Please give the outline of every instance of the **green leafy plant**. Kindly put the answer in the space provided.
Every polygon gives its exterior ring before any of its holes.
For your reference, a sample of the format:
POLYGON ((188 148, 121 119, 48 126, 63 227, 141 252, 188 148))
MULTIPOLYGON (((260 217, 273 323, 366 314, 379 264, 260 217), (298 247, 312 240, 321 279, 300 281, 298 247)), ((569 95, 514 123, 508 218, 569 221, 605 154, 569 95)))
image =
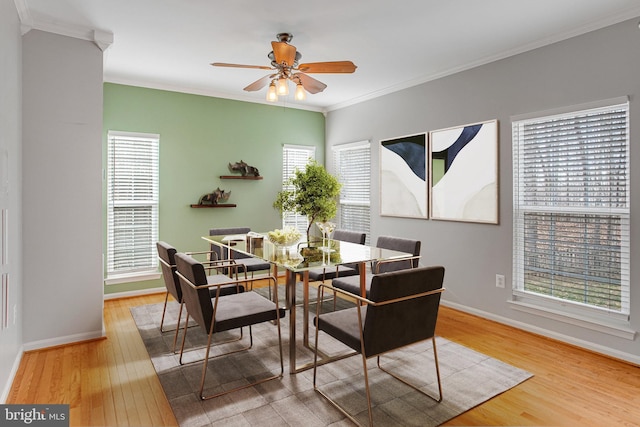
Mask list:
POLYGON ((339 195, 341 186, 336 177, 327 172, 325 168, 315 161, 311 161, 304 170, 297 169, 294 175, 285 183, 291 186, 292 190, 283 190, 278 193, 273 207, 279 210, 282 216, 286 212, 293 212, 307 216, 309 223, 306 234, 309 241, 311 227, 315 221, 327 221, 335 216, 337 212, 337 199, 339 195))

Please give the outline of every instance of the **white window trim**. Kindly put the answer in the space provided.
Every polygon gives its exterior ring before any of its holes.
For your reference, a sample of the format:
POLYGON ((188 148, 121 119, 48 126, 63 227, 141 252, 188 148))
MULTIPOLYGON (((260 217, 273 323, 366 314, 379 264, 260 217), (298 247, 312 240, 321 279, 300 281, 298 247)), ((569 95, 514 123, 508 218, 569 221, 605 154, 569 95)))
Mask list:
POLYGON ((125 283, 154 280, 161 278, 162 274, 159 272, 152 273, 150 272, 140 272, 136 273, 115 275, 109 275, 104 281, 105 285, 113 285, 125 283))
POLYGON ((601 318, 594 318, 575 313, 568 312, 564 306, 562 310, 555 309, 550 306, 544 306, 549 302, 538 299, 531 295, 527 295, 524 297, 508 301, 512 309, 557 321, 573 325, 614 336, 632 341, 635 340, 636 331, 630 328, 630 323, 613 317, 606 321, 601 318))
MULTIPOLYGON (((349 150, 371 149, 371 144, 370 140, 363 140, 354 142, 335 145, 331 147, 334 154, 334 160, 336 157, 337 153, 349 150)), ((339 203, 338 210, 339 208, 338 216, 340 216, 340 210, 342 206, 364 207, 371 208, 371 188, 369 188, 369 193, 367 201, 345 199, 341 197, 338 202, 339 203)), ((371 218, 369 215, 369 222, 367 230, 367 242, 370 238, 371 218)), ((338 174, 338 165, 334 163, 334 173, 338 174)), ((371 160, 369 166, 371 169, 371 160)), ((341 223, 338 227, 342 227, 341 223)), ((369 187, 372 185, 369 182, 369 187)))
MULTIPOLYGON (((282 152, 283 156, 287 150, 295 151, 293 150, 304 151, 309 153, 307 164, 309 158, 315 160, 316 156, 316 146, 301 145, 287 144, 283 144, 283 148, 282 152)), ((295 221, 296 227, 301 233, 302 235, 306 236, 306 231, 309 225, 308 219, 306 216, 296 213, 289 213, 288 215, 292 216, 299 219, 295 221), (299 221, 304 221, 304 227, 301 227, 299 221)), ((284 228, 288 226, 291 226, 291 222, 287 222, 287 214, 283 213, 282 218, 282 227, 284 228)), ((284 184, 287 179, 290 178, 285 176, 286 169, 284 163, 282 166, 283 177, 282 175, 282 189, 284 189, 284 184)))
MULTIPOLYGON (((158 270, 158 266, 156 262, 156 267, 123 273, 117 273, 105 271, 106 276, 104 280, 104 285, 112 285, 133 282, 159 279, 162 275, 158 270)), ((109 144, 108 140, 112 137, 148 139, 155 139, 159 141, 161 135, 152 133, 132 132, 114 131, 109 129, 107 137, 107 143, 109 144)), ((159 188, 158 190, 158 199, 155 204, 159 210, 159 188)), ((132 206, 140 204, 135 201, 132 206)), ((159 218, 157 218, 155 223, 159 224, 159 218)), ((106 185, 109 185, 108 179, 106 179, 106 185)), ((156 228, 156 235, 160 231, 156 228)), ((110 200, 107 200, 107 204, 110 205, 110 200)), ((107 228, 107 241, 109 238, 107 228)), ((108 169, 105 171, 108 176, 108 169)), ((105 258, 109 255, 105 253, 105 258)), ((111 209, 108 205, 107 210, 111 209)), ((159 160, 159 152, 158 154, 158 162, 159 160)))
MULTIPOLYGON (((539 295, 522 290, 516 289, 517 271, 514 263, 514 281, 512 285, 512 299, 508 302, 513 309, 607 334, 630 340, 634 340, 637 332, 630 328, 630 314, 616 312, 575 302, 539 295)), ((623 96, 614 98, 525 114, 511 116, 511 123, 537 119, 547 116, 573 115, 581 111, 602 108, 606 108, 622 104, 629 104, 629 96, 623 96)), ((580 209, 570 209, 554 208, 553 212, 575 212, 580 209)), ((609 209, 608 213, 616 213, 617 209, 609 209)), ((544 211, 544 208, 538 207, 538 211, 544 211)), ((514 175, 514 186, 517 185, 514 175)), ((627 129, 631 125, 627 121, 627 129)), ((627 137, 631 138, 628 130, 627 137)), ((630 189, 626 197, 629 198, 630 189)))

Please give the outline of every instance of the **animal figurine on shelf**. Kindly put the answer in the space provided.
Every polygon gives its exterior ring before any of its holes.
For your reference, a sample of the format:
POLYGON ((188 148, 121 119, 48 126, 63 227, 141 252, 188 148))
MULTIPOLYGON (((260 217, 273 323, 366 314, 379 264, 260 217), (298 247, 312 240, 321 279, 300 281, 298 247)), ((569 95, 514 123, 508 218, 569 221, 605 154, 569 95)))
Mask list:
POLYGON ((231 191, 221 190, 219 187, 211 193, 204 194, 200 199, 199 202, 200 205, 215 205, 226 202, 230 198, 231 191))
POLYGON ((256 167, 251 166, 242 160, 233 164, 229 163, 229 169, 234 172, 239 171, 242 176, 260 176, 259 171, 256 167))

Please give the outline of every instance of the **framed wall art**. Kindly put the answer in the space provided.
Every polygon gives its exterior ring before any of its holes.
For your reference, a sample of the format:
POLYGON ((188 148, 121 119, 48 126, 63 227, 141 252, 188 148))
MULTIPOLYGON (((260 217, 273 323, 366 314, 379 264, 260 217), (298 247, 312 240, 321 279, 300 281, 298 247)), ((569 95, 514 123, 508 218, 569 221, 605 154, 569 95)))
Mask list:
POLYGON ((430 213, 431 219, 498 224, 498 120, 484 122, 438 130, 429 132, 430 193, 430 213))
POLYGON ((428 218, 427 198, 428 194, 427 165, 427 139, 424 133, 380 141, 380 215, 385 216, 392 216, 418 218, 428 218))

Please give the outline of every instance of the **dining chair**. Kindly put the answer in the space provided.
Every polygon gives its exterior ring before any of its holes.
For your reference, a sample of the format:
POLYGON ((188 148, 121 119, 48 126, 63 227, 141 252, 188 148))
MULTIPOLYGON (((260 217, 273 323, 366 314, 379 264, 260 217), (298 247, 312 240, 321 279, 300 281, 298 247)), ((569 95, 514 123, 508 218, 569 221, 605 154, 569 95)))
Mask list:
MULTIPOLYGON (((205 355, 203 361, 202 372, 199 390, 199 395, 202 400, 213 398, 271 380, 282 377, 284 371, 282 342, 280 324, 280 318, 285 316, 285 309, 278 307, 277 288, 277 282, 274 277, 268 276, 269 286, 274 286, 275 301, 271 301, 253 291, 249 291, 221 297, 220 292, 222 284, 214 284, 208 283, 203 264, 187 254, 179 253, 175 255, 177 270, 177 275, 181 284, 187 313, 186 319, 193 318, 200 328, 208 337, 205 355), (246 384, 205 396, 204 391, 213 335, 217 333, 248 326, 250 341, 248 346, 239 350, 233 349, 223 354, 211 357, 214 358, 227 356, 233 353, 250 349, 253 345, 253 336, 252 325, 265 322, 272 322, 276 323, 280 362, 280 369, 278 374, 271 373, 266 377, 257 376, 258 378, 246 384), (210 290, 215 291, 215 297, 211 297, 210 290)), ((187 327, 185 323, 180 354, 180 361, 182 365, 182 355, 184 350, 187 331, 187 327)), ((244 278, 231 281, 236 284, 245 283, 251 279, 244 278)), ((216 372, 218 368, 211 371, 216 372)))
MULTIPOLYGON (((376 247, 386 249, 399 251, 412 254, 412 257, 398 260, 394 259, 372 263, 371 268, 373 275, 381 273, 417 268, 420 256, 421 244, 420 240, 409 239, 389 236, 379 236, 376 242, 376 247)), ((360 282, 360 275, 355 276, 343 277, 339 276, 332 281, 332 286, 338 289, 344 290, 348 292, 361 295, 360 282)), ((362 271, 360 274, 365 274, 365 287, 368 293, 371 285, 372 275, 362 271)))
MULTIPOLYGON (((351 293, 341 290, 336 291, 355 301, 355 307, 333 312, 322 313, 322 306, 318 305, 314 323, 316 327, 313 376, 313 388, 352 421, 360 426, 360 423, 345 409, 345 405, 339 403, 339 398, 333 398, 318 386, 318 368, 319 336, 321 331, 334 338, 353 350, 352 355, 361 354, 369 421, 369 425, 373 425, 373 419, 367 359, 377 356, 377 368, 426 396, 438 402, 442 402, 442 390, 436 346, 435 333, 441 294, 443 291, 444 267, 421 267, 378 274, 372 277, 369 298, 363 298, 357 293, 351 293), (401 348, 431 339, 438 390, 436 398, 413 383, 381 365, 381 356, 401 348)), ((322 298, 325 290, 334 291, 329 285, 321 284, 318 289, 318 299, 322 298)), ((340 372, 333 368, 333 378, 340 377, 340 372)), ((323 364, 333 362, 324 360, 323 364)))
MULTIPOLYGON (((183 300, 182 289, 176 271, 176 267, 175 256, 177 252, 176 248, 163 241, 158 241, 156 245, 166 291, 166 293, 160 326, 160 332, 175 331, 174 341, 173 346, 175 350, 183 308, 183 300), (176 326, 172 329, 163 329, 168 302, 170 294, 180 305, 176 326)), ((232 284, 226 284, 220 286, 220 294, 223 296, 245 291, 244 285, 236 286, 232 284)), ((226 275, 216 274, 215 275, 209 274, 206 279, 210 283, 226 283, 229 279, 226 275)), ((234 263, 220 263, 212 262, 211 265, 218 265, 227 267, 234 263)))
MULTIPOLYGON (((232 250, 230 254, 225 248, 211 244, 211 251, 217 254, 219 260, 229 259, 233 259, 238 266, 239 272, 250 273, 252 278, 254 277, 254 272, 261 271, 270 271, 271 264, 261 259, 249 256, 240 252, 232 250)), ((252 230, 248 227, 229 227, 227 228, 211 228, 208 235, 212 236, 223 235, 235 235, 246 234, 252 230)))
MULTIPOLYGON (((337 277, 346 277, 360 274, 359 273, 359 264, 349 264, 339 265, 334 268, 319 267, 309 270, 309 281, 320 281, 331 280, 337 277)), ((366 238, 366 233, 352 231, 340 229, 336 229, 333 234, 332 240, 343 241, 364 245, 366 238)))

